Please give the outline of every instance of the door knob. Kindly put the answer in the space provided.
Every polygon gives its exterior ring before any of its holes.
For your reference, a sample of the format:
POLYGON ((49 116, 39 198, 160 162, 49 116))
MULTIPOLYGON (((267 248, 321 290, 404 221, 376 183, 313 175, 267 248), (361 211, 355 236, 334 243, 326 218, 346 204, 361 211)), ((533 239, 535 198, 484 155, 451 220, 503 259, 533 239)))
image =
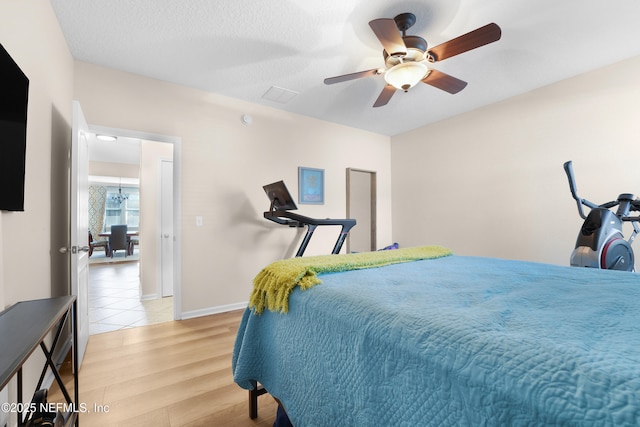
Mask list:
POLYGON ((70 253, 75 254, 79 252, 89 252, 90 250, 89 246, 73 246, 70 248, 64 247, 60 247, 59 250, 60 253, 65 254, 70 253))

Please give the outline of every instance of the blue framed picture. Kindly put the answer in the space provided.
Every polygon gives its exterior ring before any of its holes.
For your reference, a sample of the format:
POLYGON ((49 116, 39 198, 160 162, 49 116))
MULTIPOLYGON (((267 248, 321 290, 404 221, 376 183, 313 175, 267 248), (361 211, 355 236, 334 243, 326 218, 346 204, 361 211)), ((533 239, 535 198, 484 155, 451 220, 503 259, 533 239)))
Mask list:
POLYGON ((324 204, 324 170, 304 167, 298 167, 298 192, 299 190, 298 200, 300 204, 324 204))

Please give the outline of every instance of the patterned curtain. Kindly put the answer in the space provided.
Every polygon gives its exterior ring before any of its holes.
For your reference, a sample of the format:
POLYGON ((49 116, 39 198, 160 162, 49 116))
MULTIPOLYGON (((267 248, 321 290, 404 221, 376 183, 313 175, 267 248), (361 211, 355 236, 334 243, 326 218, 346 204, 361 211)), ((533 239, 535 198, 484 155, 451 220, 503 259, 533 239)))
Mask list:
POLYGON ((102 186, 89 185, 89 228, 95 241, 100 239, 98 235, 102 231, 104 223, 105 203, 106 203, 107 187, 102 186))

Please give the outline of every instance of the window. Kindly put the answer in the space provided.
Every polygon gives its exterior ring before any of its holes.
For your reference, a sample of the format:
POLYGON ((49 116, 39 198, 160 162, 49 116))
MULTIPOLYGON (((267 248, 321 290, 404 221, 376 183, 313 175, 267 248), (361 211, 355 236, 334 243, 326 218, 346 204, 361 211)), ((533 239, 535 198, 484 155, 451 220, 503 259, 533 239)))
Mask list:
POLYGON ((107 187, 107 191, 105 207, 105 213, 104 230, 109 231, 112 225, 126 224, 129 230, 139 230, 139 210, 140 206, 139 193, 139 188, 135 187, 122 187, 122 196, 127 197, 120 203, 117 199, 119 192, 119 187, 107 187))

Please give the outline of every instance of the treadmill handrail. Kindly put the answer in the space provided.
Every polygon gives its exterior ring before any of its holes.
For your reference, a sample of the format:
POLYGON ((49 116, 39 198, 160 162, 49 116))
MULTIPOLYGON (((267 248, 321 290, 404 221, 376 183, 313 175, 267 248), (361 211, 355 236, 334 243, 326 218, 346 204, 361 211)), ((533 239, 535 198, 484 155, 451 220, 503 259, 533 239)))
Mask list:
POLYGON ((316 225, 336 225, 349 226, 349 229, 356 225, 356 219, 333 219, 329 218, 323 219, 319 219, 308 217, 288 211, 280 210, 275 210, 264 212, 264 216, 265 218, 281 224, 290 224, 292 221, 283 220, 282 218, 287 218, 303 225, 309 224, 316 225))
POLYGON ((272 210, 263 213, 265 218, 274 222, 292 227, 298 227, 307 226, 307 232, 296 254, 296 257, 302 256, 317 226, 328 225, 340 225, 342 228, 334 247, 332 254, 338 254, 351 228, 356 225, 356 219, 333 219, 329 218, 323 219, 319 219, 308 217, 288 211, 280 210, 272 210))

